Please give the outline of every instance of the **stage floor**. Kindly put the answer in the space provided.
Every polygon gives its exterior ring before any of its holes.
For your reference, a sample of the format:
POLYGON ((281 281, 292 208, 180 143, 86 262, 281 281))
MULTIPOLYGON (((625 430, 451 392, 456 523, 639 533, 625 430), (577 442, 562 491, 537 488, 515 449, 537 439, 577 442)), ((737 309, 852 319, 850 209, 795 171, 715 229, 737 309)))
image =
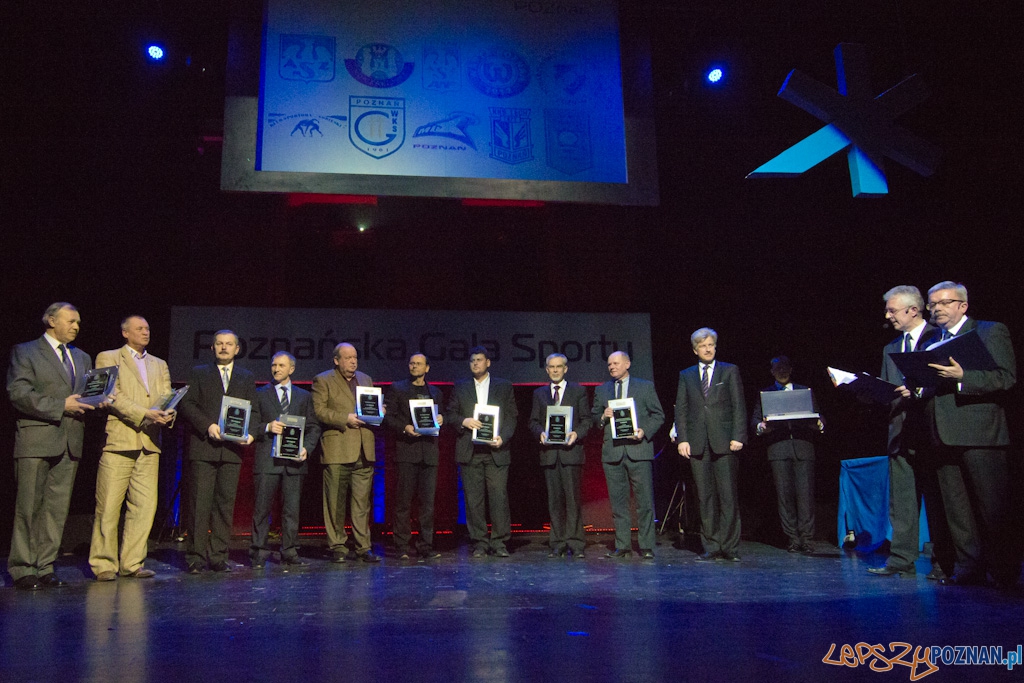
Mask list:
MULTIPOLYGON (((585 560, 549 559, 543 537, 514 537, 510 559, 472 559, 466 547, 446 548, 438 561, 402 561, 389 554, 381 564, 331 564, 322 554, 322 541, 314 538, 301 550, 312 566, 287 572, 273 560, 262 572, 249 569, 243 540, 237 541, 231 555, 237 566, 230 574, 185 575, 181 546, 167 543, 153 550, 146 566, 159 572, 155 579, 99 583, 89 578, 85 557, 63 556, 56 571, 69 587, 29 593, 0 588, 0 681, 421 681, 754 681, 913 681, 910 668, 896 663, 889 672, 880 658, 831 666, 822 659, 841 662, 843 645, 882 644, 887 658, 899 655, 890 642, 921 646, 1001 646, 1005 654, 1024 642, 1024 593, 993 588, 940 586, 925 579, 929 563, 920 561, 916 578, 883 578, 867 575, 866 567, 885 562, 882 557, 851 554, 821 544, 814 556, 802 556, 757 543, 742 544, 742 563, 697 563, 695 552, 660 544, 655 561, 604 559, 606 535, 590 536, 585 560)), ((1010 672, 1005 666, 940 664, 928 681, 1021 680, 1024 664, 1010 672)), ((927 664, 917 664, 917 677, 929 670, 927 664)))

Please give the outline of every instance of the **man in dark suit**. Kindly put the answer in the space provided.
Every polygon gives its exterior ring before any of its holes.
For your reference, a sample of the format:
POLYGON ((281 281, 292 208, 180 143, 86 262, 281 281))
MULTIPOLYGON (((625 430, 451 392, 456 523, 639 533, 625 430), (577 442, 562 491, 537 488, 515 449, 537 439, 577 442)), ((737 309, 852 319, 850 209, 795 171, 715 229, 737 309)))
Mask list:
POLYGON ((581 511, 581 491, 582 469, 585 458, 583 440, 590 429, 592 422, 586 390, 578 384, 567 382, 565 378, 568 369, 566 356, 558 353, 547 356, 545 368, 551 382, 534 391, 530 421, 531 431, 540 444, 540 462, 545 477, 550 518, 549 557, 555 558, 563 556, 570 550, 574 558, 580 559, 584 557, 585 539, 581 511), (546 417, 548 406, 571 407, 573 424, 564 444, 552 444, 548 442, 546 417))
POLYGON ((889 407, 888 445, 889 483, 889 514, 892 533, 889 556, 884 567, 868 568, 869 573, 880 576, 916 574, 915 563, 920 553, 919 523, 921 498, 924 497, 933 549, 932 568, 927 578, 938 581, 953 570, 952 548, 938 484, 936 461, 929 452, 929 439, 925 430, 923 393, 907 386, 903 376, 889 354, 923 350, 937 329, 924 320, 924 300, 916 286, 902 285, 890 289, 884 296, 886 319, 900 335, 884 347, 881 378, 898 386, 889 407))
POLYGON ((631 487, 637 514, 639 548, 642 559, 653 560, 656 537, 654 520, 653 465, 654 456, 652 440, 664 421, 664 413, 652 382, 631 376, 629 370, 631 363, 630 357, 621 350, 609 355, 607 362, 611 380, 597 387, 592 413, 593 419, 603 431, 602 460, 612 510, 615 533, 615 548, 604 556, 613 559, 625 559, 630 557, 632 548, 631 535, 630 492, 631 487), (633 398, 636 412, 637 429, 633 437, 614 439, 612 429, 613 415, 609 400, 633 398))
POLYGON ((79 402, 85 375, 92 367, 90 356, 70 344, 77 338, 80 327, 80 315, 75 307, 64 301, 49 306, 41 318, 46 328, 41 339, 17 345, 12 349, 7 379, 7 391, 16 415, 14 458, 17 490, 8 569, 18 590, 35 590, 66 585, 54 572, 53 565, 59 550, 84 438, 84 414, 95 406, 79 402))
POLYGON ((441 556, 433 547, 434 519, 434 506, 439 458, 438 437, 424 434, 416 431, 409 404, 409 400, 430 400, 436 405, 438 425, 442 424, 441 406, 442 394, 438 388, 426 382, 425 378, 430 368, 425 354, 416 353, 409 358, 409 378, 393 383, 387 397, 385 425, 395 436, 396 448, 395 458, 397 473, 396 502, 394 512, 394 540, 400 559, 410 559, 410 553, 416 552, 425 559, 433 559, 441 556), (418 499, 419 536, 415 548, 411 547, 411 510, 414 497, 418 499))
POLYGON ((486 556, 489 552, 498 557, 508 557, 507 543, 511 537, 511 523, 507 489, 508 471, 511 460, 510 442, 515 430, 518 416, 512 385, 510 381, 489 375, 491 362, 487 348, 480 346, 470 349, 470 367, 472 378, 455 383, 446 413, 446 422, 457 430, 456 460, 459 464, 465 498, 467 530, 474 548, 472 555, 476 559, 486 556), (498 432, 490 443, 473 442, 473 431, 484 426, 474 415, 474 408, 477 404, 499 407, 498 432), (491 534, 488 540, 486 512, 489 508, 491 519, 491 534))
POLYGON ((273 382, 257 390, 257 403, 262 421, 254 429, 257 443, 253 470, 255 495, 250 553, 252 569, 263 569, 271 552, 267 542, 271 509, 276 492, 280 489, 282 497, 281 514, 282 541, 279 560, 284 567, 301 567, 309 564, 298 556, 298 538, 301 492, 308 469, 307 457, 315 449, 320 433, 320 427, 314 412, 310 393, 292 384, 290 379, 295 369, 295 358, 289 352, 279 351, 272 356, 271 371, 273 382), (277 436, 283 433, 285 425, 279 418, 282 414, 304 417, 303 442, 299 460, 275 457, 274 445, 277 436))
POLYGON ((356 391, 357 386, 372 387, 373 378, 358 370, 358 352, 350 343, 339 343, 334 350, 334 368, 319 374, 314 378, 312 389, 314 410, 320 423, 323 465, 323 510, 328 544, 332 562, 358 561, 377 564, 382 558, 373 552, 370 527, 371 502, 376 455, 375 434, 368 424, 357 416, 356 391), (344 522, 351 506, 353 549, 347 550, 348 538, 344 522))
MULTIPOLYGON (((777 504, 782 528, 789 541, 788 552, 812 554, 815 529, 814 494, 814 467, 815 457, 814 440, 823 427, 822 419, 808 419, 765 421, 760 400, 755 402, 752 420, 755 431, 766 443, 767 457, 771 464, 777 495, 777 504)), ((789 391, 808 388, 791 382, 793 367, 787 356, 779 356, 771 360, 770 368, 775 382, 763 391, 789 391)), ((812 398, 815 413, 818 404, 812 398)))
POLYGON ((234 506, 244 447, 253 442, 252 427, 261 421, 253 374, 244 368, 234 366, 234 360, 240 349, 237 335, 228 329, 215 333, 212 347, 216 363, 193 367, 189 377, 189 390, 179 405, 181 414, 191 425, 188 464, 189 481, 187 501, 190 513, 186 554, 187 571, 191 574, 200 574, 205 562, 214 572, 229 572, 228 549, 232 528, 234 506), (223 440, 219 424, 222 400, 226 396, 247 400, 251 402, 250 433, 245 444, 223 440))
POLYGON ((934 341, 975 331, 998 366, 992 370, 964 369, 952 355, 946 364, 931 364, 941 379, 932 399, 925 406, 933 444, 940 465, 938 475, 956 555, 955 573, 942 581, 948 585, 980 584, 986 582, 986 569, 1000 585, 1014 585, 1019 578, 1020 564, 1012 555, 1012 541, 1008 538, 1007 515, 1008 476, 1007 453, 1010 441, 1005 409, 1008 393, 1016 381, 1016 362, 1010 334, 1005 325, 995 322, 977 321, 967 317, 968 293, 962 284, 944 280, 929 290, 927 307, 941 332, 934 341))
POLYGON ((691 335, 691 345, 700 363, 680 372, 675 411, 679 454, 690 461, 698 496, 701 520, 701 535, 704 553, 697 557, 699 561, 739 561, 740 523, 737 490, 738 454, 746 441, 746 412, 739 369, 734 365, 716 361, 718 333, 709 328, 700 328, 691 335))

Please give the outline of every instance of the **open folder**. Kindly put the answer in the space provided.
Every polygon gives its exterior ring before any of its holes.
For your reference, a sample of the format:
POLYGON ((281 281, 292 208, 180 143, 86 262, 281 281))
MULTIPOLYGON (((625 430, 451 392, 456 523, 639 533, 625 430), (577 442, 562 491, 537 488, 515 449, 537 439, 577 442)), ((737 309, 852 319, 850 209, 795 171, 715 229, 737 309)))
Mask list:
POLYGON ((936 387, 941 379, 934 368, 927 367, 930 363, 949 366, 949 357, 953 358, 966 370, 995 370, 999 367, 976 332, 973 330, 929 346, 925 350, 908 353, 890 353, 889 355, 906 379, 908 386, 927 388, 936 387))
POLYGON ((837 388, 855 393, 860 398, 877 403, 888 404, 899 396, 895 392, 897 385, 881 379, 866 372, 852 373, 831 367, 827 368, 830 379, 837 388))

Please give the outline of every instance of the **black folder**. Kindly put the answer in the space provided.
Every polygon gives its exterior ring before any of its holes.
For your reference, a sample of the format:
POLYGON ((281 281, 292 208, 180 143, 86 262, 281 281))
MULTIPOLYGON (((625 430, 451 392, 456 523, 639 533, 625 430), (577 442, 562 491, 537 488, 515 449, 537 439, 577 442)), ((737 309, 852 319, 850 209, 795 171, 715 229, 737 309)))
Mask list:
POLYGON ((938 386, 941 380, 934 368, 927 367, 930 363, 948 365, 950 356, 966 370, 977 370, 984 371, 998 369, 998 366, 974 329, 963 334, 955 336, 921 351, 906 353, 889 353, 890 356, 907 381, 907 386, 930 388, 938 386))

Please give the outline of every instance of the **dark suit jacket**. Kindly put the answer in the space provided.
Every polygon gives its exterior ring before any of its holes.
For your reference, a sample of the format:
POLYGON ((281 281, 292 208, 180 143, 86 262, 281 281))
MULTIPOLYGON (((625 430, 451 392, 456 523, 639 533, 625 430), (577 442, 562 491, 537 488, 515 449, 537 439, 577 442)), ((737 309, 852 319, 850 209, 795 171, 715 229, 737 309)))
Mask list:
MULTIPOLYGON (((445 416, 445 422, 456 430, 456 462, 467 463, 471 462, 474 451, 472 440, 472 430, 466 429, 462 424, 464 419, 473 417, 474 407, 477 402, 475 381, 472 377, 456 383, 453 389, 445 416)), ((516 428, 518 414, 511 382, 491 375, 487 404, 499 407, 499 435, 502 441, 502 447, 495 449, 485 446, 492 454, 495 464, 503 466, 511 463, 510 450, 511 440, 516 428)))
POLYGON ((84 375, 93 367, 89 355, 74 346, 67 345, 75 368, 76 387, 72 387, 70 379, 60 359, 46 340, 41 337, 37 340, 16 345, 12 348, 7 379, 7 391, 16 414, 14 458, 39 458, 58 457, 67 452, 75 459, 81 458, 84 436, 84 416, 72 417, 64 415, 64 403, 67 397, 84 390, 84 375))
POLYGON ((747 422, 743 388, 738 368, 732 364, 716 361, 710 383, 709 395, 705 398, 702 391, 699 363, 680 373, 676 399, 675 418, 679 442, 689 442, 692 455, 704 455, 708 443, 714 453, 723 454, 730 452, 730 441, 747 442, 747 422))
POLYGON ((410 378, 393 383, 386 397, 386 411, 384 424, 395 435, 396 449, 395 461, 400 462, 422 463, 437 466, 439 457, 438 438, 426 436, 410 436, 404 432, 406 426, 413 425, 409 404, 409 400, 419 398, 430 398, 438 407, 439 413, 443 413, 442 394, 438 388, 428 383, 421 387, 413 386, 410 378))
POLYGON ((232 368, 230 383, 225 395, 218 365, 214 364, 196 366, 191 371, 188 382, 189 390, 179 404, 179 411, 192 427, 189 454, 189 460, 240 464, 243 445, 233 442, 211 440, 208 435, 209 426, 219 421, 222 398, 226 395, 236 398, 248 400, 252 403, 249 426, 249 433, 255 437, 255 430, 261 420, 253 374, 236 363, 232 368))
POLYGON ((291 395, 288 414, 305 417, 303 436, 303 445, 307 452, 307 460, 301 463, 279 458, 273 458, 271 454, 276 435, 266 433, 267 425, 281 416, 280 392, 275 384, 270 383, 256 391, 259 408, 260 423, 249 430, 255 435, 256 443, 254 474, 306 474, 308 469, 308 458, 312 456, 320 435, 320 426, 313 409, 311 393, 292 384, 290 394, 291 395))
MULTIPOLYGON (((905 452, 907 448, 916 448, 920 446, 925 427, 923 411, 925 402, 917 398, 905 399, 897 396, 890 404, 887 455, 896 455, 905 452)), ((903 376, 889 354, 903 352, 903 333, 884 347, 882 369, 880 378, 898 386, 906 383, 903 376)), ((931 342, 935 334, 941 332, 934 326, 928 322, 918 339, 915 351, 922 350, 931 342)))
POLYGON ((603 420, 603 414, 608 405, 608 401, 615 398, 615 385, 612 380, 597 387, 592 413, 593 422, 603 428, 602 462, 619 463, 625 456, 634 461, 654 459, 653 438, 664 422, 664 412, 656 393, 653 383, 630 375, 628 381, 626 398, 634 398, 636 409, 638 426, 644 433, 643 440, 623 439, 613 440, 611 422, 603 420))
POLYGON ((1010 333, 1003 323, 978 321, 968 318, 958 331, 959 335, 975 329, 996 363, 998 369, 987 371, 965 370, 961 389, 952 381, 943 382, 936 390, 934 398, 928 406, 934 420, 932 433, 943 445, 961 447, 997 447, 1008 446, 1010 441, 1005 409, 1007 393, 1016 383, 1016 363, 1010 333))
MULTIPOLYGON (((577 440, 572 446, 540 445, 540 465, 545 466, 555 465, 558 460, 563 464, 579 465, 584 463, 585 457, 583 442, 592 425, 592 418, 586 389, 575 383, 567 382, 560 402, 561 406, 573 408, 573 431, 577 432, 577 440)), ((540 436, 546 429, 547 406, 553 405, 552 399, 551 384, 547 383, 534 391, 530 421, 530 428, 535 440, 539 443, 540 436)))
MULTIPOLYGON (((767 447, 767 457, 769 461, 793 459, 798 460, 812 460, 815 456, 813 442, 818 434, 817 420, 811 419, 802 420, 782 420, 770 422, 768 430, 761 437, 767 447)), ((758 398, 752 411, 751 426, 754 431, 763 418, 762 403, 758 398)), ((775 381, 771 386, 765 388, 764 391, 780 391, 785 389, 775 381)), ((812 404, 815 412, 819 411, 816 399, 812 393, 812 404)), ((809 388, 793 383, 794 390, 809 388)))
MULTIPOLYGON (((323 450, 322 457, 323 464, 352 464, 358 462, 361 452, 367 461, 372 462, 376 460, 375 435, 372 427, 362 427, 353 430, 347 426, 348 415, 356 413, 355 396, 340 371, 335 368, 316 375, 312 385, 313 405, 321 427, 321 437, 323 450)), ((354 375, 357 386, 371 387, 373 383, 372 378, 357 370, 354 375)))

